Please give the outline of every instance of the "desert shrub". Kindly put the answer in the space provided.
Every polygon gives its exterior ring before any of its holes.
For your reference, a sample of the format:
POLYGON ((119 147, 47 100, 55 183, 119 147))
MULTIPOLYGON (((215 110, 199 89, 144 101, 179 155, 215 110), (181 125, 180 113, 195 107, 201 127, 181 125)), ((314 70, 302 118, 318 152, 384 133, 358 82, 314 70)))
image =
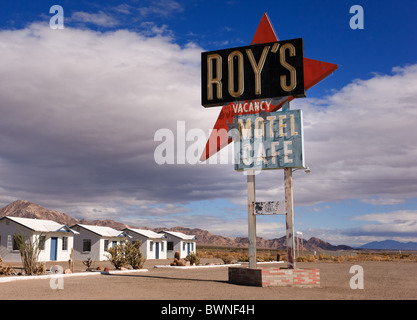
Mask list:
POLYGON ((125 245, 125 253, 126 259, 128 264, 132 266, 133 269, 142 269, 146 259, 142 253, 140 248, 141 244, 141 242, 139 241, 135 241, 137 242, 131 243, 127 242, 125 245))
POLYGON ((222 253, 217 255, 217 258, 220 258, 223 262, 225 264, 230 264, 232 261, 232 255, 231 255, 228 253, 222 253))
POLYGON ((296 258, 296 262, 308 262, 308 259, 307 258, 303 256, 300 256, 296 258))
POLYGON ((240 262, 249 262, 249 256, 246 254, 239 256, 237 260, 240 262))
POLYGON ((267 262, 276 260, 276 256, 271 255, 271 253, 267 253, 267 254, 262 255, 262 258, 264 262, 267 262))
POLYGON ((24 270, 26 275, 36 275, 44 273, 46 269, 44 265, 39 263, 38 259, 40 252, 40 242, 41 236, 35 237, 33 242, 30 237, 26 237, 21 234, 14 233, 14 240, 19 250, 24 270))
POLYGON ((116 270, 120 270, 123 266, 127 265, 131 265, 133 269, 139 269, 143 268, 144 263, 146 259, 143 255, 140 248, 141 243, 139 241, 137 242, 131 243, 126 240, 123 240, 118 244, 106 250, 109 254, 107 258, 112 263, 116 270))
POLYGON ((10 266, 5 266, 3 263, 1 256, 0 257, 0 275, 9 275, 16 274, 15 270, 10 266))
POLYGON ((307 260, 309 262, 316 262, 316 259, 314 255, 310 255, 307 260))
POLYGON ((106 250, 109 254, 107 257, 108 261, 113 264, 116 270, 120 270, 123 266, 127 264, 127 260, 125 252, 125 247, 127 243, 127 240, 124 240, 119 243, 106 250))
POLYGON ((191 252, 190 254, 186 256, 186 260, 187 259, 189 260, 191 265, 196 264, 194 265, 199 265, 200 263, 200 259, 195 253, 191 252))
POLYGON ((86 271, 92 271, 92 266, 93 262, 91 258, 89 257, 90 258, 86 258, 88 259, 81 262, 87 267, 86 271))
POLYGON ((330 260, 330 258, 327 254, 321 253, 320 255, 319 253, 318 260, 330 260))

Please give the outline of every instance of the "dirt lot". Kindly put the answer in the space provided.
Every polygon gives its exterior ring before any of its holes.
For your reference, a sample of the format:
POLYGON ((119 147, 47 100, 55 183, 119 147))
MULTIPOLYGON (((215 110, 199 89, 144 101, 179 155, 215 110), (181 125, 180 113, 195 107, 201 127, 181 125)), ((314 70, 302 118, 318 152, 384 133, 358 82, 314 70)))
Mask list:
MULTIPOLYGON (((352 263, 297 263, 297 268, 316 268, 321 270, 321 288, 268 287, 264 288, 235 285, 228 283, 228 267, 204 269, 166 269, 152 268, 156 264, 168 264, 168 260, 158 261, 149 259, 144 266, 150 271, 132 274, 104 275, 64 278, 64 289, 51 289, 49 279, 16 281, 0 283, 0 300, 32 299, 39 300, 54 300, 67 299, 86 300, 90 299, 135 300, 248 300, 290 300, 294 299, 313 300, 354 300, 358 299, 383 300, 417 300, 417 263, 405 262, 381 262, 367 261, 356 263, 364 268, 364 289, 351 289, 349 283, 352 276, 349 272, 352 263)), ((94 266, 110 266, 105 262, 97 262, 94 266)), ((76 270, 86 268, 81 264, 76 264, 76 270)), ((67 269, 67 264, 63 261, 62 266, 67 269)))

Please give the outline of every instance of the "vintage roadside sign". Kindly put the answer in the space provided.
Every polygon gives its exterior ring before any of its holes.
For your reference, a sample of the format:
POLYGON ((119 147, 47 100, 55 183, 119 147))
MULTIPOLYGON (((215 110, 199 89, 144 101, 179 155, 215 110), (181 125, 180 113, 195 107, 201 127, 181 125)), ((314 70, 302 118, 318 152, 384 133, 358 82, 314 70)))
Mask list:
MULTIPOLYGON (((227 136, 228 134, 229 125, 233 120, 236 115, 252 113, 259 113, 260 111, 241 110, 235 107, 236 101, 228 103, 224 103, 206 144, 205 148, 200 157, 200 161, 204 161, 232 142, 232 138, 227 136)), ((306 91, 334 72, 339 67, 335 64, 303 57, 303 72, 304 86, 306 91)), ((251 45, 267 44, 273 42, 278 42, 278 39, 266 14, 264 14, 252 40, 251 45)), ((269 111, 277 111, 286 103, 292 101, 295 97, 291 95, 283 97, 272 97, 269 111)), ((207 94, 207 89, 202 87, 202 96, 207 94)), ((237 76, 233 76, 233 82, 236 83, 238 78, 237 76)), ((217 90, 216 86, 212 85, 213 90, 217 90)), ((265 76, 262 72, 261 77, 264 78, 265 76)), ((237 71, 237 65, 233 65, 237 71)), ((224 78, 228 82, 228 77, 224 78)), ((259 62, 259 58, 255 61, 259 62)), ((213 76, 217 75, 213 72, 213 76)), ((208 77, 206 73, 204 77, 208 77)), ((208 81, 203 79, 203 81, 208 81)))
POLYGON ((268 201, 266 202, 254 202, 254 214, 257 215, 285 215, 285 202, 283 201, 268 201))
POLYGON ((273 42, 208 52, 203 52, 201 60, 202 105, 205 107, 222 106, 230 102, 288 96, 305 97, 303 62, 304 53, 303 40, 299 38, 290 40, 273 42))
POLYGON ((302 110, 287 110, 275 112, 264 112, 257 114, 253 114, 236 116, 234 122, 229 128, 229 133, 232 137, 234 141, 234 164, 235 170, 259 170, 272 169, 295 168, 305 168, 304 152, 303 125, 302 110))
POLYGON ((289 102, 298 97, 305 97, 305 91, 318 83, 337 69, 335 64, 305 58, 302 38, 283 41, 278 40, 267 15, 264 13, 250 46, 202 53, 202 103, 203 107, 223 106, 200 158, 203 162, 233 141, 235 145, 234 165, 236 170, 245 170, 247 184, 248 234, 249 268, 256 269, 256 215, 261 214, 285 214, 286 224, 287 260, 288 269, 295 269, 293 186, 292 173, 295 168, 305 168, 302 117, 302 110, 289 110, 289 102), (284 179, 285 201, 256 202, 255 181, 255 172, 259 169, 284 169, 284 179))

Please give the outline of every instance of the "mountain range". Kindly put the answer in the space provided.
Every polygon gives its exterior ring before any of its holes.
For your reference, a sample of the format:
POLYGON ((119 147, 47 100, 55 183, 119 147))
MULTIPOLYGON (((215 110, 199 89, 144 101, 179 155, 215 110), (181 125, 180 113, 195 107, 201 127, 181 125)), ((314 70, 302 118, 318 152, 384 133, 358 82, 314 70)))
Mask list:
MULTIPOLYGON (((70 227, 76 224, 82 224, 104 226, 112 227, 117 230, 121 230, 128 227, 152 230, 156 232, 160 232, 165 230, 181 232, 185 234, 191 234, 197 237, 199 245, 238 247, 247 247, 249 242, 247 237, 228 237, 219 235, 215 235, 206 230, 195 228, 187 228, 179 226, 171 228, 156 228, 152 229, 147 227, 130 226, 126 224, 114 221, 109 219, 105 220, 89 220, 83 219, 79 220, 59 211, 47 209, 39 205, 26 200, 17 200, 0 209, 0 218, 6 216, 23 217, 27 218, 52 220, 70 227)), ((340 245, 336 246, 315 237, 311 237, 308 241, 303 239, 303 248, 310 251, 314 250, 319 251, 328 250, 332 251, 341 250, 352 250, 350 246, 340 245)), ((268 239, 257 237, 257 248, 282 249, 286 249, 286 235, 280 238, 268 239)))
POLYGON ((383 241, 376 241, 368 243, 358 248, 362 249, 366 249, 383 250, 417 250, 417 242, 401 242, 393 240, 385 240, 383 241))

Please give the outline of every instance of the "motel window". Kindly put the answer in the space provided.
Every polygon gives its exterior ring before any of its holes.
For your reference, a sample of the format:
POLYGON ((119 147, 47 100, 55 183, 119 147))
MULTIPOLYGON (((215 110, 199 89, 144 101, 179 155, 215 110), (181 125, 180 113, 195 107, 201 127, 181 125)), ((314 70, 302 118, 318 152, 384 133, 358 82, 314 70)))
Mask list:
POLYGON ((13 244, 14 240, 13 242, 13 237, 12 235, 8 235, 7 240, 7 249, 11 250, 13 248, 13 244))
POLYGON ((160 245, 161 249, 161 252, 165 251, 164 250, 164 243, 162 242, 160 242, 161 246, 160 245))
POLYGON ((150 250, 152 253, 153 249, 153 241, 150 241, 150 250))
POLYGON ((167 241, 167 250, 169 251, 173 251, 174 250, 174 246, 173 242, 169 241, 168 243, 167 241))
POLYGON ((17 243, 15 240, 13 235, 8 235, 7 240, 7 249, 12 250, 19 250, 17 243))
POLYGON ((45 250, 45 245, 46 237, 44 236, 39 236, 39 249, 41 250, 45 250))
POLYGON ((13 250, 19 250, 18 244, 17 243, 14 237, 13 238, 13 250))
POLYGON ((83 239, 83 252, 90 252, 91 250, 91 239, 83 239))
POLYGON ((104 240, 104 251, 106 251, 108 249, 109 245, 109 240, 104 240))
POLYGON ((183 249, 185 252, 186 248, 186 244, 187 243, 183 242, 183 249))
POLYGON ((62 240, 62 250, 64 251, 68 250, 68 237, 63 237, 62 240))

